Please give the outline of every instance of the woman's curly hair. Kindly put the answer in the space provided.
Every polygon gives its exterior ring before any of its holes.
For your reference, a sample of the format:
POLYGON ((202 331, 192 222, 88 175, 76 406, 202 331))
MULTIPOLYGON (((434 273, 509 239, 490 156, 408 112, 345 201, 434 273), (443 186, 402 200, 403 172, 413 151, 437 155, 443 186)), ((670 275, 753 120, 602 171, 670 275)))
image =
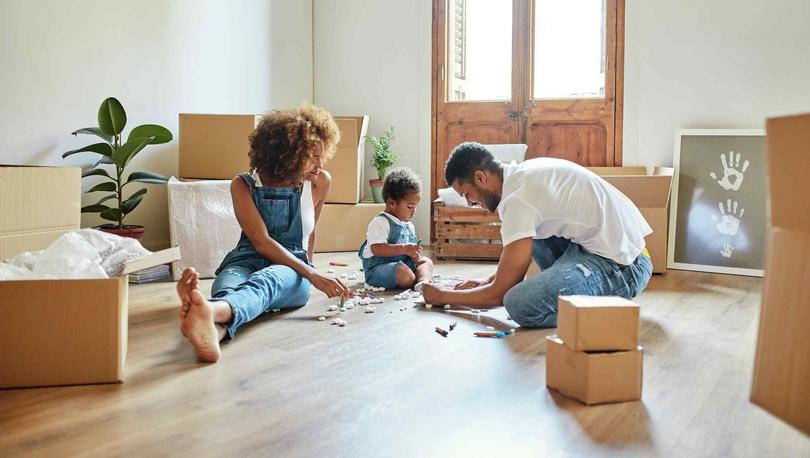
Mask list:
POLYGON ((322 141, 324 149, 321 158, 324 163, 334 155, 335 147, 340 138, 339 130, 331 114, 324 109, 313 105, 306 105, 301 107, 274 111, 263 117, 249 137, 250 149, 249 153, 250 167, 256 171, 262 179, 277 182, 302 182, 307 173, 312 166, 313 158, 318 146, 322 141))

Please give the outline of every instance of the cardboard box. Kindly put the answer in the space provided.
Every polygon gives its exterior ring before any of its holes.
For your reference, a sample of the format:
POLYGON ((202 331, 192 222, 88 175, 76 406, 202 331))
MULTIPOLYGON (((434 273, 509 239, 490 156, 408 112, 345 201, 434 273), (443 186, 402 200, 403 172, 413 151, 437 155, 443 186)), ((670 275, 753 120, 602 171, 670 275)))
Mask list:
POLYGON ((179 248, 182 257, 172 264, 173 277, 175 281, 179 280, 182 272, 187 267, 194 267, 201 278, 214 278, 215 272, 228 252, 235 248, 239 240, 241 229, 234 213, 230 189, 231 180, 216 180, 182 181, 173 178, 168 181, 168 200, 170 239, 171 245, 179 248))
POLYGON ((341 252, 352 251, 357 252, 366 238, 367 229, 368 225, 373 218, 385 210, 385 204, 360 203, 355 205, 335 204, 324 204, 315 231, 315 252, 341 252))
POLYGON ((654 232, 646 237, 646 245, 652 260, 654 273, 666 273, 668 229, 668 206, 674 169, 665 167, 655 167, 652 174, 648 174, 646 167, 593 167, 589 168, 615 187, 634 202, 654 232))
POLYGON ((180 177, 199 179, 231 179, 238 174, 249 170, 249 136, 261 118, 261 115, 245 114, 228 115, 216 114, 190 114, 180 113, 179 118, 179 156, 178 173, 180 177))
POLYGON ((179 259, 179 249, 171 248, 129 263, 120 277, 104 279, 0 281, 0 313, 3 317, 0 324, 0 388, 65 385, 114 382, 122 381, 127 346, 128 274, 179 259))
POLYGON ((751 401, 810 436, 810 331, 810 216, 810 182, 805 175, 810 163, 810 114, 769 119, 767 123, 767 149, 772 229, 769 238, 751 399, 751 401))
POLYGON ((334 117, 340 131, 341 139, 337 145, 334 157, 324 165, 324 169, 330 172, 332 176, 332 181, 326 201, 328 203, 357 204, 361 199, 364 182, 363 173, 364 169, 365 143, 363 138, 366 134, 369 120, 369 116, 334 117))
POLYGON ((583 296, 559 296, 558 303, 557 335, 571 349, 577 351, 599 351, 632 350, 636 349, 638 345, 639 323, 639 306, 632 301, 619 297, 583 296))
POLYGON ((640 400, 642 391, 642 364, 643 356, 641 347, 630 351, 604 352, 580 352, 572 350, 556 335, 546 336, 546 385, 566 396, 587 404, 594 404, 640 400))
POLYGON ((0 261, 24 252, 43 249, 63 234, 79 228, 81 216, 81 168, 76 168, 0 165, 0 261))

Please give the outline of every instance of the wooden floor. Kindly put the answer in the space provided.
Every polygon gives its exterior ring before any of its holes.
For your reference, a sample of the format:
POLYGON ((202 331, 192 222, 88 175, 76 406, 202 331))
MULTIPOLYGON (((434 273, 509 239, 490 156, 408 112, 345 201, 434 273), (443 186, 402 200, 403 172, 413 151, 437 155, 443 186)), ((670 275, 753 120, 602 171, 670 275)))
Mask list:
MULTIPOLYGON (((586 407, 545 388, 545 336, 553 331, 520 329, 507 339, 473 338, 472 332, 489 326, 514 326, 502 308, 478 315, 414 308, 389 298, 373 315, 356 308, 342 314, 349 324, 342 328, 317 321, 331 302, 318 292, 303 309, 273 314, 239 331, 237 339, 225 345, 222 361, 213 365, 197 364, 193 351, 178 332, 177 303, 171 283, 134 286, 130 290, 129 345, 125 383, 117 384, 0 391, 0 456, 247 456, 544 456, 810 456, 810 439, 748 402, 760 295, 760 279, 677 271, 653 278, 648 289, 637 300, 642 309, 641 341, 645 348, 643 401, 586 407), (459 326, 445 339, 434 332, 434 326, 446 327, 455 320, 459 326)), ((480 276, 492 270, 492 263, 439 263, 436 271, 444 275, 480 276)), ((317 266, 340 258, 358 267, 355 254, 320 255, 317 266)))

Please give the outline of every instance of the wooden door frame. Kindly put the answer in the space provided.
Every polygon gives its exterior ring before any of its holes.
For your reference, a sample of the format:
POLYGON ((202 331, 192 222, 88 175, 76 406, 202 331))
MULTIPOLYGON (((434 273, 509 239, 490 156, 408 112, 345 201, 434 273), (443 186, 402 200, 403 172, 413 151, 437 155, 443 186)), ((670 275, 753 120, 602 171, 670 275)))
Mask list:
MULTIPOLYGON (((446 30, 446 6, 449 0, 432 0, 432 54, 431 121, 431 202, 438 197, 437 190, 443 181, 443 164, 438 164, 437 114, 438 110, 439 98, 444 96, 444 91, 440 90, 446 83, 440 80, 440 67, 445 61, 446 48, 445 44, 446 30)), ((616 0, 617 15, 616 20, 615 94, 614 149, 614 164, 622 166, 623 130, 624 60, 625 26, 625 0, 616 0)), ((513 75, 513 83, 516 78, 525 78, 529 69, 522 75, 513 75)), ((524 67, 530 63, 528 61, 520 64, 524 67)), ((431 223, 431 240, 433 237, 433 227, 431 223)), ((530 47, 530 41, 527 36, 526 41, 530 47)), ((532 0, 526 0, 528 6, 532 0)), ((531 31, 525 30, 527 34, 531 31)), ((530 6, 527 11, 531 11, 530 6)))

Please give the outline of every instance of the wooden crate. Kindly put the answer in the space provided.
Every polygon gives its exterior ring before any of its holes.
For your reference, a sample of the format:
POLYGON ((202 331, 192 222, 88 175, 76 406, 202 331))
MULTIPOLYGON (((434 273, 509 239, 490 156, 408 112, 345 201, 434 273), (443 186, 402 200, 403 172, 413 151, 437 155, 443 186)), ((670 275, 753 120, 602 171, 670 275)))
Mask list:
POLYGON ((435 254, 438 259, 460 259, 499 260, 502 251, 502 247, 500 230, 501 224, 498 214, 489 212, 481 208, 445 207, 441 200, 437 199, 433 204, 433 210, 436 240, 434 242, 435 254))

